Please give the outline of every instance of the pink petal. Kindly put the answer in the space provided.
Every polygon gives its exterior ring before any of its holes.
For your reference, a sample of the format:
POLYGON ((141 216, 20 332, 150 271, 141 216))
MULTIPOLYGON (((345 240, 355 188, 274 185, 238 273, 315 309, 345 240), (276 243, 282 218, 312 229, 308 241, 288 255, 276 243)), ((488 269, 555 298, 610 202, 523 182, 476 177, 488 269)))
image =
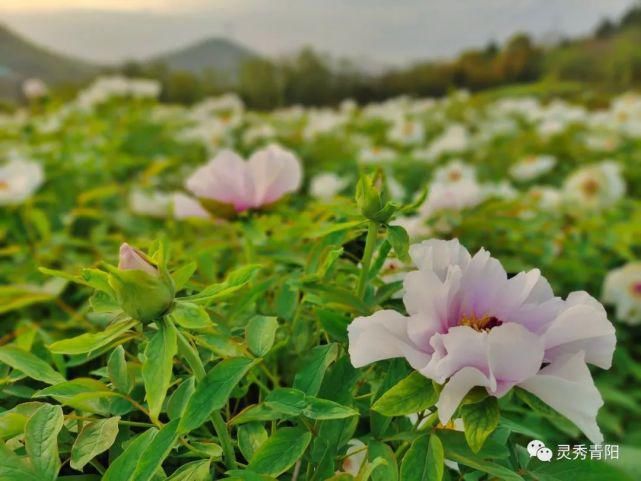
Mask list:
POLYGON ((596 419, 599 408, 604 404, 601 396, 594 384, 582 352, 571 355, 561 357, 531 378, 519 384, 524 389, 535 395, 547 404, 576 424, 594 444, 600 444, 604 439, 597 424, 596 419))
POLYGON ((438 402, 436 403, 439 419, 442 424, 446 424, 450 419, 465 396, 473 387, 482 386, 488 388, 492 388, 492 382, 482 372, 475 368, 471 367, 467 367, 462 369, 458 372, 450 379, 441 392, 438 402))
POLYGON ((407 318, 392 310, 381 310, 368 317, 358 317, 348 326, 349 354, 353 366, 357 368, 380 360, 401 357, 405 357, 413 368, 418 369, 422 368, 430 361, 430 355, 420 350, 407 336, 407 318))
POLYGON ((471 258, 469 252, 462 246, 457 239, 447 241, 435 239, 430 239, 417 244, 410 245, 410 255, 414 263, 419 270, 433 271, 443 282, 448 274, 449 267, 455 265, 465 269, 471 258))
POLYGON ((299 161, 294 154, 276 145, 272 145, 254 153, 249 160, 249 169, 254 183, 254 208, 270 204, 276 201, 286 194, 298 190, 302 182, 302 168, 299 161))
POLYGON ((214 200, 221 203, 230 204, 239 212, 253 207, 254 191, 254 185, 245 161, 233 151, 223 150, 213 159, 195 171, 187 180, 186 187, 197 197, 214 200))
POLYGON ((542 340, 536 334, 532 333, 522 326, 514 323, 508 323, 494 328, 489 332, 487 355, 491 372, 497 381, 497 390, 492 393, 499 397, 506 393, 512 386, 535 375, 540 369, 543 359, 544 352, 542 340))
POLYGON ((155 276, 159 274, 157 269, 144 258, 137 250, 126 243, 123 243, 120 248, 119 255, 119 261, 118 268, 121 270, 139 270, 155 276))
POLYGON ((611 367, 613 353, 616 343, 615 328, 607 318, 607 313, 601 304, 585 292, 575 292, 568 297, 565 307, 553 321, 543 335, 546 352, 545 359, 550 362, 566 354, 573 354, 584 350, 586 362, 596 365, 607 370, 611 367))

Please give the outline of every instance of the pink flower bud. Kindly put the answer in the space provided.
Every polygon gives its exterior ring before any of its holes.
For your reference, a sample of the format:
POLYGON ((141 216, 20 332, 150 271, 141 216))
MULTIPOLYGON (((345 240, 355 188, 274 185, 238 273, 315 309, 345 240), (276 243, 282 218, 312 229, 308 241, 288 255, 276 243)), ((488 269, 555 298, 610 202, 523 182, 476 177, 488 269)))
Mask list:
POLYGON ((119 261, 118 268, 123 271, 128 270, 138 270, 143 271, 151 275, 155 276, 159 275, 157 268, 148 261, 143 254, 126 243, 123 243, 120 248, 119 255, 119 261))

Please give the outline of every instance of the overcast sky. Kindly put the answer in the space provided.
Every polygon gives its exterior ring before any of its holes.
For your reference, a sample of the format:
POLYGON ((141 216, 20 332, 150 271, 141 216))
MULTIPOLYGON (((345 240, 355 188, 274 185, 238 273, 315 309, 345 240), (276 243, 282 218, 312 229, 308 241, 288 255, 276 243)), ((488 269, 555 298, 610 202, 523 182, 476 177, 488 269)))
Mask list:
POLYGON ((618 18, 636 0, 16 0, 0 0, 0 20, 31 39, 65 53, 105 63, 131 58, 143 58, 213 36, 229 37, 263 54, 274 55, 290 53, 305 45, 311 45, 332 55, 366 59, 379 63, 400 65, 416 59, 449 57, 468 47, 481 46, 492 40, 501 41, 518 31, 530 31, 537 39, 551 38, 559 34, 574 36, 590 32, 602 17, 618 18))

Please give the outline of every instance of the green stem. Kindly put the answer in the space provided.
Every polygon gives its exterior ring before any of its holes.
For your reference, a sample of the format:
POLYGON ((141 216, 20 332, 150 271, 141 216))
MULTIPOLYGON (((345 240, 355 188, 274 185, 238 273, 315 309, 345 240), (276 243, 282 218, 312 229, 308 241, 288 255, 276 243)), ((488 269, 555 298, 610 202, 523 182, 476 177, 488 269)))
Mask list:
POLYGON ((357 289, 357 295, 359 298, 363 298, 365 291, 366 285, 369 275, 370 267, 377 239, 378 231, 378 223, 371 220, 368 223, 368 229, 363 257, 361 263, 361 271, 357 289))
MULTIPOLYGON (((237 469, 238 465, 235 456, 235 452, 227 426, 220 412, 217 410, 212 413, 211 418, 217 436, 221 444, 226 467, 229 469, 237 469)), ((191 369, 196 378, 200 382, 205 377, 206 372, 198 353, 179 330, 177 330, 177 339, 180 352, 191 369)))

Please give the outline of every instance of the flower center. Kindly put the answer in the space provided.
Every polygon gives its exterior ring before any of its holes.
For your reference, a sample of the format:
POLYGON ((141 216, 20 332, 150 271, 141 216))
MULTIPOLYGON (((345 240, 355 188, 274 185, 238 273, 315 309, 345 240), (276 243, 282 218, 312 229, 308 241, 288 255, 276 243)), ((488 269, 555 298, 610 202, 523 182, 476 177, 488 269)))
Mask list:
POLYGON ((448 176, 450 181, 457 181, 461 179, 462 175, 462 173, 458 170, 451 170, 448 176))
POLYGON ((581 185, 582 189, 586 195, 591 196, 595 195, 599 190, 599 182, 595 179, 588 179, 581 185))
POLYGON ((0 191, 5 190, 6 190, 10 187, 9 186, 8 182, 1 180, 0 181, 0 191))
POLYGON ((641 281, 633 282, 630 286, 630 291, 633 297, 636 297, 641 298, 641 281))
POLYGON ((459 324, 463 326, 468 326, 472 328, 477 331, 489 330, 493 328, 502 325, 502 321, 496 317, 489 315, 485 315, 481 317, 477 317, 474 313, 470 315, 465 315, 460 319, 459 324))

